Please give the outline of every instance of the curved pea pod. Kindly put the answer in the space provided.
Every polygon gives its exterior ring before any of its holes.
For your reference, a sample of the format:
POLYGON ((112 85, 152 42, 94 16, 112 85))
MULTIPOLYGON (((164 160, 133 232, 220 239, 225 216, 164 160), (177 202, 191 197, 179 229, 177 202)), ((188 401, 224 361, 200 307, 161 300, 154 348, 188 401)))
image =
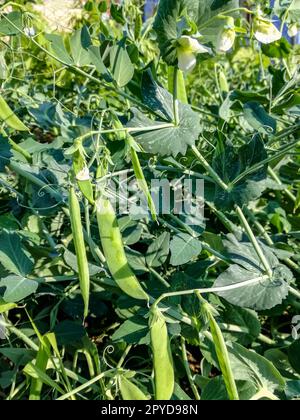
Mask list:
POLYGON ((20 131, 29 131, 27 127, 25 125, 16 115, 9 106, 2 96, 0 94, 0 120, 2 120, 10 127, 15 130, 20 131))
POLYGON ((132 382, 125 377, 125 376, 121 375, 119 378, 119 382, 120 390, 122 397, 123 400, 131 401, 144 400, 148 400, 149 398, 132 382))
POLYGON ((151 310, 149 322, 151 340, 151 344, 153 355, 154 372, 155 392, 155 400, 170 400, 174 391, 175 381, 173 362, 166 321, 160 310, 156 306, 151 310))
MULTIPOLYGON (((187 95, 185 83, 183 72, 181 70, 177 70, 177 92, 178 98, 182 103, 187 104, 188 104, 188 100, 187 95)), ((168 70, 168 88, 170 93, 173 93, 174 85, 174 78, 175 68, 173 67, 169 67, 168 70)))
POLYGON ((104 197, 100 197, 96 202, 96 209, 99 231, 104 254, 106 258, 108 267, 112 276, 119 287, 122 291, 133 298, 140 300, 149 300, 148 296, 141 286, 137 278, 134 274, 129 265, 125 252, 122 238, 117 219, 116 214, 110 201, 104 197))
POLYGON ((229 93, 230 88, 229 87, 228 83, 227 78, 224 72, 221 70, 219 74, 219 80, 221 91, 225 93, 229 93))
POLYGON ((88 313, 89 304, 90 282, 89 270, 84 239, 83 232, 83 228, 81 220, 81 214, 79 202, 73 187, 71 187, 69 197, 69 206, 71 225, 76 256, 78 265, 80 285, 82 295, 84 303, 84 317, 87 317, 88 313))

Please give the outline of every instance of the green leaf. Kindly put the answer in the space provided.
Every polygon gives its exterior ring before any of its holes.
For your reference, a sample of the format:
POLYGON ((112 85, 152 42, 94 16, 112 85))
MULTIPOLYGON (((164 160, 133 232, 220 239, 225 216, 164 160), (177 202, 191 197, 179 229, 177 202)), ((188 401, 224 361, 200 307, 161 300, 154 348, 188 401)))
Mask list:
POLYGON ((152 268, 159 267, 165 263, 169 254, 170 242, 170 233, 166 232, 165 232, 154 241, 149 247, 146 256, 146 261, 149 267, 154 267, 152 268))
POLYGON ((194 238, 188 234, 182 233, 175 236, 172 240, 170 246, 171 255, 171 259, 170 263, 174 266, 178 266, 183 265, 189 262, 195 258, 198 257, 202 250, 202 246, 200 241, 194 238))
POLYGON ((256 312, 249 309, 242 308, 225 303, 225 309, 222 313, 222 322, 229 326, 237 326, 237 332, 229 330, 227 331, 226 326, 223 332, 226 340, 231 341, 236 341, 243 345, 247 346, 252 344, 258 337, 261 332, 261 325, 258 317, 256 312))
POLYGON ((142 128, 143 132, 138 133, 134 135, 135 140, 139 143, 147 153, 156 154, 163 156, 169 156, 173 155, 175 157, 179 154, 185 155, 188 147, 194 145, 202 130, 199 115, 193 111, 189 105, 179 102, 179 122, 176 127, 174 123, 173 102, 173 96, 166 90, 157 84, 149 75, 145 74, 142 87, 143 99, 144 103, 158 115, 162 119, 157 121, 152 120, 140 111, 134 108, 132 110, 133 116, 126 127, 142 128), (165 123, 174 124, 165 128, 165 123), (149 126, 149 131, 144 130, 149 126), (153 126, 158 128, 153 130, 153 126))
POLYGON ((35 351, 26 349, 27 348, 0 348, 0 354, 1 354, 6 358, 10 360, 16 365, 20 366, 24 366, 35 358, 36 354, 35 351))
POLYGON ((295 371, 299 374, 300 374, 300 357, 299 359, 300 351, 300 339, 299 339, 293 343, 288 349, 288 355, 291 365, 295 371))
MULTIPOLYGON (((238 306, 252 309, 260 311, 270 309, 282 303, 283 300, 287 298, 289 292, 288 285, 293 277, 289 270, 283 265, 274 269, 274 275, 272 280, 262 280, 254 284, 224 292, 219 292, 218 295, 222 297, 232 304, 238 306)), ((262 278, 262 273, 258 271, 249 271, 237 265, 232 265, 223 273, 219 276, 214 285, 214 287, 220 287, 233 285, 256 279, 262 278)))
POLYGON ((222 139, 218 143, 213 162, 213 167, 224 182, 229 186, 229 190, 225 191, 216 185, 215 202, 217 208, 227 210, 232 209, 235 204, 242 206, 260 197, 261 193, 265 190, 267 177, 267 164, 256 171, 238 181, 238 176, 254 165, 266 159, 267 155, 264 144, 259 135, 256 135, 246 144, 237 149, 229 142, 224 143, 222 139))
POLYGON ((146 400, 150 399, 140 390, 140 388, 131 381, 126 378, 125 376, 121 376, 120 379, 120 390, 122 397, 123 400, 134 401, 142 400, 146 400))
POLYGON ((112 77, 109 73, 105 65, 104 64, 102 59, 100 47, 96 46, 90 46, 89 49, 89 53, 92 64, 95 66, 97 71, 100 75, 102 77, 108 82, 114 81, 112 77))
POLYGON ((134 73, 134 67, 127 52, 126 47, 124 42, 120 42, 120 43, 112 47, 110 54, 110 58, 111 68, 112 74, 115 81, 119 87, 124 87, 130 82, 133 77, 134 73))
POLYGON ((51 44, 51 45, 53 52, 57 59, 66 65, 74 65, 74 61, 73 60, 69 54, 66 48, 63 37, 59 35, 53 34, 46 34, 45 37, 51 44))
POLYGON ((0 23, 0 35, 9 36, 18 35, 22 30, 23 26, 22 19, 22 13, 17 11, 14 11, 1 18, 0 23), (20 31, 16 28, 16 27, 20 29, 20 31))
POLYGON ((88 49, 92 44, 89 32, 86 26, 82 28, 75 31, 70 39, 70 44, 71 52, 75 65, 79 67, 85 66, 90 64, 91 58, 88 49))
POLYGON ((257 392, 264 389, 272 393, 276 390, 283 390, 286 384, 285 381, 276 368, 267 359, 253 351, 248 350, 242 346, 236 343, 234 343, 228 347, 231 364, 234 374, 236 380, 248 381, 252 383, 256 386, 257 392))
POLYGON ((83 326, 77 323, 70 321, 64 321, 60 323, 55 327, 54 331, 57 341, 58 345, 64 345, 71 344, 75 343, 79 341, 83 338, 85 334, 85 330, 83 326))
POLYGON ((36 281, 26 278, 18 276, 9 276, 0 280, 0 293, 6 303, 16 303, 24 299, 34 293, 35 293, 39 285, 36 281))
POLYGON ((267 113, 262 105, 256 102, 249 102, 244 105, 244 116, 247 122, 256 130, 260 133, 268 135, 276 133, 277 121, 267 113))
POLYGON ((0 235, 0 260, 5 269, 13 273, 24 277, 32 271, 34 265, 33 260, 31 256, 28 252, 23 246, 20 239, 19 235, 10 231, 4 230, 0 235))
POLYGON ((150 336, 149 332, 148 323, 146 319, 139 316, 134 316, 124 322, 115 332, 112 336, 112 340, 116 342, 124 342, 128 344, 144 344, 148 345, 150 342, 150 336))
POLYGON ((0 172, 3 172, 6 166, 9 164, 10 160, 10 159, 13 155, 11 151, 11 147, 7 140, 4 137, 0 136, 0 172))
POLYGON ((275 0, 274 9, 274 13, 279 16, 281 16, 286 13, 288 13, 287 14, 286 18, 288 22, 296 22, 300 20, 300 0, 275 0))

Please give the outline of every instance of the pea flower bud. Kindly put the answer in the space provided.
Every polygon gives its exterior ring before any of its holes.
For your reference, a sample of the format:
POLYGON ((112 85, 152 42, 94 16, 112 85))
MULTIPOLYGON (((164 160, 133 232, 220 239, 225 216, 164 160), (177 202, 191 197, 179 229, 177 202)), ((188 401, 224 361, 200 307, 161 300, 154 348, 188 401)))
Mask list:
POLYGON ((291 24, 288 29, 288 35, 292 38, 296 36, 297 36, 298 32, 299 32, 299 28, 297 23, 293 23, 295 24, 291 24))
POLYGON ((277 41, 281 39, 282 35, 281 33, 271 21, 266 19, 262 17, 257 17, 254 21, 254 26, 253 26, 255 38, 260 42, 264 44, 269 44, 273 42, 277 41))
POLYGON ((182 36, 178 41, 177 53, 178 55, 178 68, 184 72, 192 71, 196 64, 196 55, 203 53, 211 53, 211 49, 203 45, 196 39, 192 37, 188 36, 182 36))
POLYGON ((221 52, 226 52, 230 50, 234 45, 236 37, 236 33, 234 27, 234 19, 230 17, 229 19, 228 17, 227 23, 224 27, 219 33, 219 34, 217 42, 217 50, 221 52))

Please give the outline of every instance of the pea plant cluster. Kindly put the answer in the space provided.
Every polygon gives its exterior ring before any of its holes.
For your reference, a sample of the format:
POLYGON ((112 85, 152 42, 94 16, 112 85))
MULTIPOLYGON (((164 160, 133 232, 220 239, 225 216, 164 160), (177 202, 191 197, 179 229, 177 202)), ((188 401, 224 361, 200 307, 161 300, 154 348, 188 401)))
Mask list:
POLYGON ((57 1, 40 4, 18 0, 0 5, 0 313, 0 400, 295 400, 300 398, 300 292, 299 288, 300 236, 300 86, 299 81, 300 49, 294 41, 300 27, 300 3, 296 0, 257 1, 221 0, 160 0, 152 18, 144 19, 144 0, 78 2, 66 24, 51 18, 57 1), (188 197, 191 207, 178 202, 178 190, 188 197))

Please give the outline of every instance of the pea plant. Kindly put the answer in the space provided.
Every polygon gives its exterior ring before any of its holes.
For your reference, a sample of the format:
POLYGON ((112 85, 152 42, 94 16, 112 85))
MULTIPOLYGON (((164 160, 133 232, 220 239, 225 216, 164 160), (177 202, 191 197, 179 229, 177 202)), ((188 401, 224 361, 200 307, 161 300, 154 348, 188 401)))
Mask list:
POLYGON ((300 204, 299 113, 300 107, 299 48, 294 41, 299 29, 300 7, 297 0, 256 1, 222 0, 160 0, 154 16, 145 20, 143 0, 87 1, 66 15, 70 18, 56 23, 48 4, 17 0, 0 6, 0 122, 0 399, 9 400, 291 400, 300 398, 300 377, 298 323, 300 312, 299 272, 300 204))

